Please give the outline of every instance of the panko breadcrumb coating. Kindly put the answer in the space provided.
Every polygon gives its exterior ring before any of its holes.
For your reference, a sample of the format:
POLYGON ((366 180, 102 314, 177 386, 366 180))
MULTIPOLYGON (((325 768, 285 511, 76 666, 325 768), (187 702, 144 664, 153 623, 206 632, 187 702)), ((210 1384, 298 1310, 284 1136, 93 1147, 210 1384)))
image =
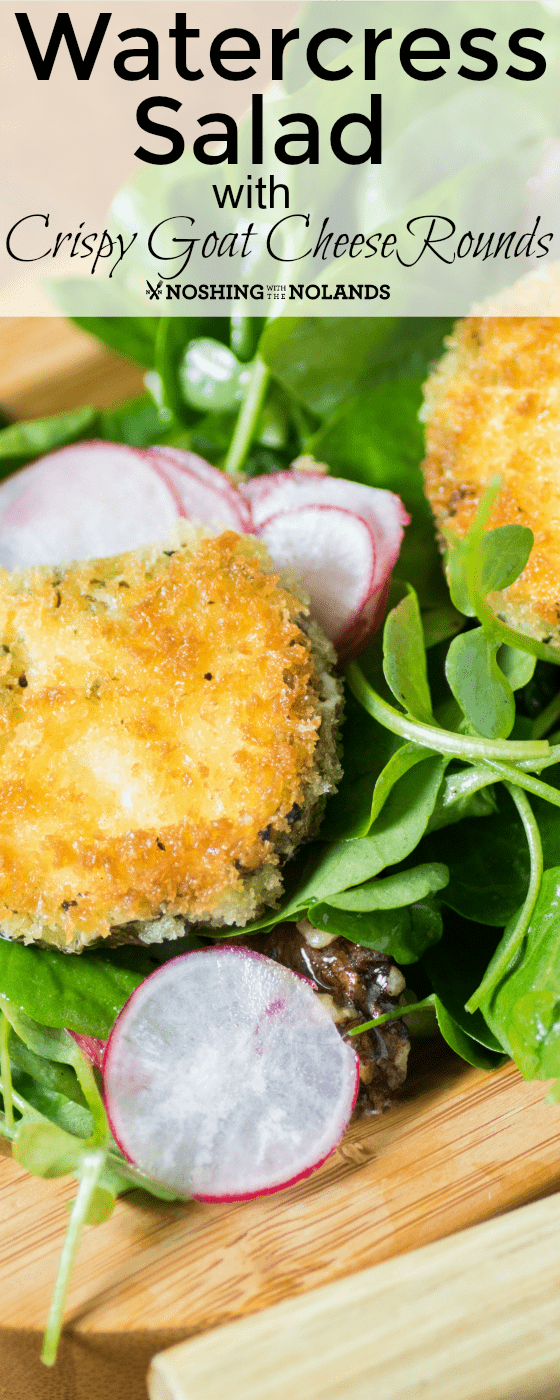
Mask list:
POLYGON ((214 926, 246 923, 281 894, 280 864, 314 824, 319 806, 339 775, 334 734, 341 689, 328 673, 335 655, 293 590, 279 581, 262 546, 231 531, 213 538, 182 523, 172 544, 60 568, 35 568, 11 575, 0 569, 1 658, 0 663, 0 803, 0 933, 73 951, 114 931, 148 940, 181 935, 185 920, 214 926))
POLYGON ((492 475, 501 474, 504 482, 490 520, 490 527, 513 523, 531 527, 535 541, 531 557, 519 580, 503 591, 490 596, 489 601, 509 625, 558 649, 560 645, 560 317, 474 317, 456 324, 443 359, 424 387, 427 454, 424 464, 425 488, 441 532, 449 526, 460 536, 465 534, 492 475))

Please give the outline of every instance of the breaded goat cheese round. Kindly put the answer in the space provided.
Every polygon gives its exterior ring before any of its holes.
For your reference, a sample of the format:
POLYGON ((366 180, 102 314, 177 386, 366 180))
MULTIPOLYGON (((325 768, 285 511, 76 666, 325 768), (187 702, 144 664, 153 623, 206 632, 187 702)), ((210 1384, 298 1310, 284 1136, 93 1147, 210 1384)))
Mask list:
POLYGON ((0 570, 1 649, 0 654, 0 931, 4 936, 43 941, 72 951, 113 932, 150 941, 183 934, 185 921, 212 926, 244 924, 276 901, 282 889, 279 866, 315 824, 325 796, 337 781, 336 721, 340 705, 340 684, 329 674, 335 655, 295 591, 279 581, 262 546, 231 531, 211 538, 183 524, 175 543, 57 569, 35 568, 13 575, 0 570))
POLYGON ((489 601, 504 620, 521 632, 560 648, 560 319, 553 317, 474 317, 456 324, 445 354, 425 386, 426 459, 424 463, 425 488, 441 532, 450 527, 461 537, 465 534, 491 477, 500 474, 503 484, 489 523, 491 527, 514 523, 530 527, 535 537, 531 558, 519 579, 504 591, 490 596, 489 601))

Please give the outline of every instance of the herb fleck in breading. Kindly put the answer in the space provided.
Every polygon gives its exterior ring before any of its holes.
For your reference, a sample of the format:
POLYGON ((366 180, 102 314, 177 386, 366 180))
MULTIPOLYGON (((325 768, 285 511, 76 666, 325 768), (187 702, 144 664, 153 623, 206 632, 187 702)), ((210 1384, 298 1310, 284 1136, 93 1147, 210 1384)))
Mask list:
POLYGON ((0 657, 0 798, 4 815, 0 835, 0 926, 4 934, 75 949, 124 925, 157 938, 156 921, 163 919, 165 937, 182 931, 174 917, 211 924, 244 923, 282 891, 278 866, 309 827, 321 799, 337 774, 333 723, 340 693, 301 625, 301 599, 279 583, 260 547, 233 532, 204 538, 186 526, 180 543, 167 553, 158 547, 61 569, 36 568, 17 574, 0 573, 0 618, 5 648, 0 657), (302 820, 289 825, 301 807, 302 820))

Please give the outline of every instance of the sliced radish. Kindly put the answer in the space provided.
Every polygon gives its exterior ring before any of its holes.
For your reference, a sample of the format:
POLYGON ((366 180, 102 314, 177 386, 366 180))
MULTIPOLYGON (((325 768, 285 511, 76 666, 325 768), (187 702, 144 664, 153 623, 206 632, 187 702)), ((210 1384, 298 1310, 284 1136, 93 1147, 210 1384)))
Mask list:
POLYGON ((371 594, 375 572, 375 552, 373 536, 366 522, 351 513, 331 506, 307 504, 275 515, 261 525, 259 535, 266 545, 277 568, 292 568, 310 595, 310 612, 333 642, 347 629, 349 622, 361 614, 371 594))
POLYGON ((252 522, 250 509, 239 491, 219 469, 213 467, 195 454, 165 447, 147 449, 147 456, 173 488, 180 503, 180 513, 191 520, 206 524, 217 530, 230 529, 244 533, 252 532, 252 522))
POLYGON ((402 527, 410 522, 410 518, 398 496, 391 492, 352 481, 327 475, 322 472, 289 470, 252 479, 241 484, 239 489, 250 503, 254 528, 258 530, 261 524, 273 514, 307 504, 322 504, 340 507, 364 518, 374 531, 382 532, 391 545, 402 539, 402 527))
POLYGON ((290 564, 310 594, 312 612, 337 648, 339 661, 346 662, 363 650, 383 619, 391 573, 400 549, 404 527, 410 519, 399 497, 390 492, 318 473, 287 471, 243 483, 240 489, 250 503, 255 531, 266 542, 276 566, 290 564), (322 527, 309 511, 339 512, 338 526, 334 513, 330 519, 326 514, 322 527), (368 532, 374 560, 366 567, 367 550, 364 530, 368 532))
POLYGON ((106 1105, 112 1131, 124 1154, 149 1176, 181 1193, 203 1200, 222 1201, 242 1199, 274 1192, 306 1176, 324 1161, 339 1141, 350 1119, 359 1086, 359 1064, 355 1051, 340 1036, 327 1010, 316 996, 311 983, 269 959, 243 947, 217 946, 187 953, 158 968, 135 990, 116 1021, 103 1062, 106 1105))
POLYGON ((141 449, 95 440, 76 444, 44 457, 0 484, 0 565, 10 569, 118 554, 165 539, 178 516, 221 530, 255 533, 265 541, 277 568, 291 567, 310 595, 312 612, 337 648, 340 660, 346 661, 363 649, 382 619, 391 571, 397 557, 408 516, 399 498, 390 492, 313 472, 289 470, 234 485, 223 473, 192 453, 166 447, 141 449))
POLYGON ((105 1050, 107 1042, 101 1039, 95 1037, 82 1035, 71 1031, 69 1033, 82 1051, 94 1066, 102 1071, 105 1050))
POLYGON ((386 613, 390 582, 390 574, 380 589, 373 590, 361 612, 349 621, 344 631, 339 634, 336 640, 336 647, 339 664, 346 665, 363 651, 382 623, 386 613))
POLYGON ((0 565, 8 569, 22 568, 32 565, 55 564, 74 559, 108 556, 143 546, 165 538, 180 512, 180 505, 171 485, 146 454, 125 445, 94 441, 75 444, 45 457, 15 474, 0 485, 0 565))

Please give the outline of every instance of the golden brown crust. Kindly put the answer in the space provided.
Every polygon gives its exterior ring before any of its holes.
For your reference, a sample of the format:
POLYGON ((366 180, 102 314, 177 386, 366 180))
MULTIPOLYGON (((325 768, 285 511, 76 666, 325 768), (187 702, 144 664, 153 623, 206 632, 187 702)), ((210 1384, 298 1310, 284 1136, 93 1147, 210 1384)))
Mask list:
POLYGON ((551 637, 554 647, 560 643, 560 317, 473 317, 456 325, 442 361, 427 383, 425 409, 427 456, 424 465, 425 485, 439 528, 444 531, 450 524, 460 537, 466 532, 491 476, 501 474, 504 482, 490 521, 491 527, 513 523, 530 526, 536 538, 531 558, 520 579, 493 599, 494 605, 514 627, 538 637, 551 637))
POLYGON ((320 715, 317 697, 320 683, 311 644, 298 623, 303 605, 264 565, 257 546, 232 532, 200 541, 191 530, 190 540, 169 554, 157 549, 55 569, 33 569, 16 576, 0 571, 0 615, 4 647, 0 683, 0 927, 11 936, 45 939, 70 948, 108 934, 113 925, 157 918, 163 911, 205 922, 219 908, 235 910, 244 882, 267 862, 273 869, 278 860, 274 843, 290 829, 287 818, 296 804, 303 806, 313 775, 320 715))

